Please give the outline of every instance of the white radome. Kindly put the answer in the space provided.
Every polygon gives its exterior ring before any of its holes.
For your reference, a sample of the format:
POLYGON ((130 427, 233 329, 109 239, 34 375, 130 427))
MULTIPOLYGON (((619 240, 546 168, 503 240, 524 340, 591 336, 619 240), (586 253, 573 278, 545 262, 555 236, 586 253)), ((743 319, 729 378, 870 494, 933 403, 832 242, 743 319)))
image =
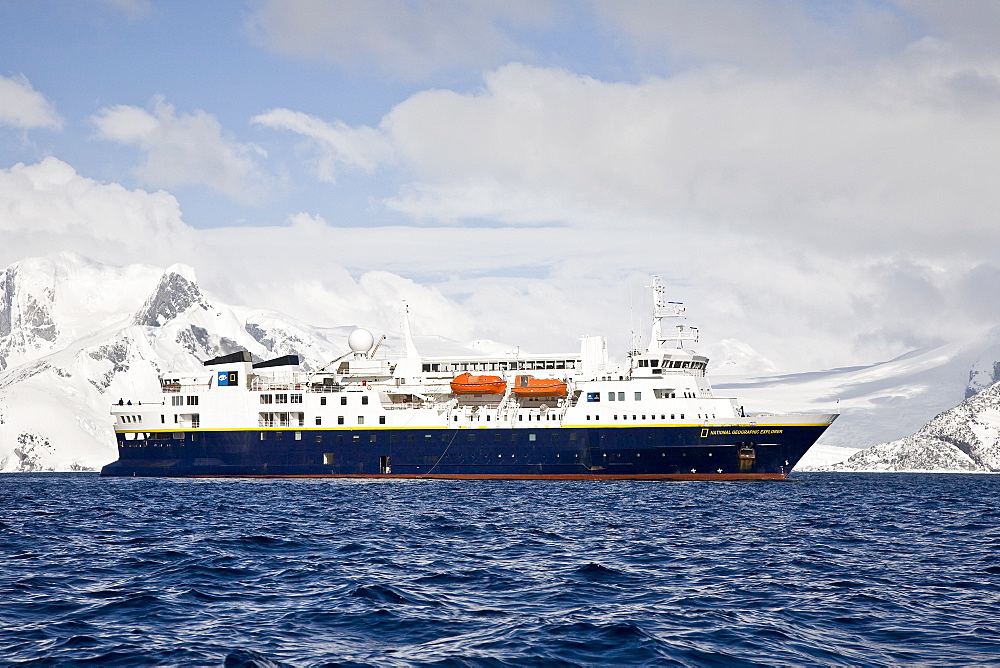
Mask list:
POLYGON ((351 332, 348 339, 348 344, 351 350, 356 353, 364 353, 370 351, 374 343, 374 336, 369 330, 362 328, 358 328, 351 332))

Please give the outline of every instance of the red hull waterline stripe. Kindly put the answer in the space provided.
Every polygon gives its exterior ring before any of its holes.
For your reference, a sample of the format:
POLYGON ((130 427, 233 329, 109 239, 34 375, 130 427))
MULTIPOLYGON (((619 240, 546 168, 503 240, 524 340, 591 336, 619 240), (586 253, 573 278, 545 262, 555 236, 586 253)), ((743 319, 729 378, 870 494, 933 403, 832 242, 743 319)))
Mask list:
POLYGON ((788 474, 774 473, 742 474, 736 473, 708 474, 576 474, 314 474, 292 475, 187 475, 178 477, 197 478, 262 478, 271 479, 294 478, 352 478, 375 479, 449 479, 472 480, 645 480, 649 481, 662 480, 687 481, 728 481, 785 480, 788 474))

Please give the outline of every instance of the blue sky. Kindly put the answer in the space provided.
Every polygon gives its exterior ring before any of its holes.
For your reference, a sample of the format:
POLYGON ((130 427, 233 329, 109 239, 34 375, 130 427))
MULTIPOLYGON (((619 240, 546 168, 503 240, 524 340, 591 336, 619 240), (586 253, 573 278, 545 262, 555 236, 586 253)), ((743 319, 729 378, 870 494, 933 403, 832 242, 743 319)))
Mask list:
POLYGON ((227 301, 282 310, 309 323, 393 326, 398 299, 414 301, 418 329, 462 338, 489 337, 532 349, 573 348, 578 334, 607 333, 623 349, 633 325, 648 273, 660 274, 672 295, 688 302, 715 359, 750 360, 760 368, 798 369, 873 361, 997 325, 1000 280, 997 171, 1000 155, 1000 6, 996 2, 688 0, 597 2, 323 2, 311 0, 208 3, 80 0, 72 3, 43 1, 0 4, 0 227, 2 264, 49 252, 72 251, 105 263, 191 264, 208 290, 227 301))

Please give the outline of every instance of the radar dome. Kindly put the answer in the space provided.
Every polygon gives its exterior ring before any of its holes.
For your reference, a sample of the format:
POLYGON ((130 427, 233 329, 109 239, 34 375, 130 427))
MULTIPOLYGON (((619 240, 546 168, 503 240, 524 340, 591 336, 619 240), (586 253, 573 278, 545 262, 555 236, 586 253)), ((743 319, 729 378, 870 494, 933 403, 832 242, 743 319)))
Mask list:
POLYGON ((361 353, 368 352, 372 347, 374 343, 374 339, 373 335, 369 330, 362 328, 357 328, 349 335, 348 344, 351 350, 356 353, 361 353))

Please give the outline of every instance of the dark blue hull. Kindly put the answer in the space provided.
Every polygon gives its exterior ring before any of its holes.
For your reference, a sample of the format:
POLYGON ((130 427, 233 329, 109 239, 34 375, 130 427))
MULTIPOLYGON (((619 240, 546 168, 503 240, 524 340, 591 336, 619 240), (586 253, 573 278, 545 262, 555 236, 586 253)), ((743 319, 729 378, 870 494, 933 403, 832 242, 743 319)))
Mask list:
POLYGON ((740 431, 696 426, 660 427, 564 427, 548 429, 320 429, 192 431, 118 434, 119 460, 102 468, 101 476, 206 477, 442 477, 446 478, 559 479, 757 479, 784 478, 828 425, 778 425, 776 429, 740 431))

